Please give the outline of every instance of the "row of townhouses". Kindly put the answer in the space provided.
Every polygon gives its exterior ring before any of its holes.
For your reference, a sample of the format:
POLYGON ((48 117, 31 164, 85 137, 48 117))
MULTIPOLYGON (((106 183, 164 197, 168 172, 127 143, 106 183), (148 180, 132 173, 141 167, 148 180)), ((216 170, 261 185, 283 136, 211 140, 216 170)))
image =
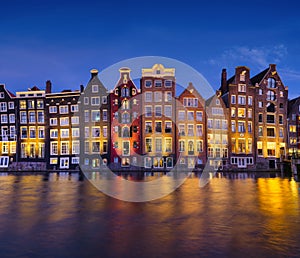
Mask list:
POLYGON ((107 166, 115 170, 130 169, 171 169, 175 166, 192 169, 202 168, 207 164, 219 169, 269 169, 278 168, 279 162, 298 155, 299 145, 300 98, 288 100, 288 88, 284 86, 274 64, 252 78, 249 68, 244 66, 236 67, 234 75, 228 79, 226 69, 222 70, 220 87, 213 96, 205 100, 191 82, 177 95, 179 87, 175 81, 175 68, 166 68, 160 64, 156 64, 152 67, 143 69, 139 87, 131 80, 129 68, 120 68, 120 77, 113 90, 108 90, 101 82, 96 69, 91 70, 91 78, 85 88, 82 84, 79 90, 66 90, 54 93, 50 81, 46 82, 45 90, 34 87, 26 91, 11 93, 4 85, 0 83, 0 125, 1 129, 0 146, 0 168, 41 170, 52 169, 74 169, 79 167, 95 169, 107 166))

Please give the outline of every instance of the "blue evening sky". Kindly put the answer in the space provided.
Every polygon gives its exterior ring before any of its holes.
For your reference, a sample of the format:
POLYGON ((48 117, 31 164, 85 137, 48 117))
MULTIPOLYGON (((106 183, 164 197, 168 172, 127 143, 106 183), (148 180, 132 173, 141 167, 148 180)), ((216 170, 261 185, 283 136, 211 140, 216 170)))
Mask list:
POLYGON ((289 86, 290 98, 300 96, 300 41, 300 18, 298 1, 199 1, 168 1, 159 0, 145 1, 139 0, 117 1, 113 0, 103 1, 22 1, 1 1, 0 32, 0 82, 13 92, 23 90, 34 85, 44 88, 46 80, 51 79, 54 91, 65 89, 78 89, 80 84, 86 84, 90 77, 89 71, 92 67, 101 70, 122 60, 140 56, 161 56, 176 59, 193 67, 204 76, 215 90, 219 87, 221 68, 227 68, 229 76, 233 76, 235 66, 245 65, 251 68, 251 77, 268 67, 269 63, 276 63, 280 75, 285 85, 289 86))

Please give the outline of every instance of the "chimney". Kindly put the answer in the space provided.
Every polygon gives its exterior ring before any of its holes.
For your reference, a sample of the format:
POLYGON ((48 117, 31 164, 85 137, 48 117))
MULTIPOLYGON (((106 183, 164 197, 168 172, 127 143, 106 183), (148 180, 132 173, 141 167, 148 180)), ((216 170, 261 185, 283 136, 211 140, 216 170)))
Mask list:
POLYGON ((221 80, 221 90, 223 94, 226 90, 227 88, 227 72, 225 68, 222 69, 221 80))
POLYGON ((84 90, 84 86, 82 85, 80 85, 80 92, 82 93, 84 90))
POLYGON ((92 79, 98 75, 98 70, 96 69, 91 69, 90 71, 91 75, 91 79, 92 79))
POLYGON ((51 93, 52 89, 52 84, 50 80, 47 80, 46 83, 46 88, 45 93, 48 94, 46 93, 51 93))

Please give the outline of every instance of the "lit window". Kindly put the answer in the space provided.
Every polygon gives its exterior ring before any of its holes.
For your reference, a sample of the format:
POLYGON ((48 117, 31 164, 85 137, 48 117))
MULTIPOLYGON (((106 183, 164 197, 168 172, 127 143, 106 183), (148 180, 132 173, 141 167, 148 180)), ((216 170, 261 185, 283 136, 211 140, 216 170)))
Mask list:
POLYGON ((69 117, 63 117, 61 118, 60 119, 60 125, 63 126, 68 126, 69 124, 69 117))

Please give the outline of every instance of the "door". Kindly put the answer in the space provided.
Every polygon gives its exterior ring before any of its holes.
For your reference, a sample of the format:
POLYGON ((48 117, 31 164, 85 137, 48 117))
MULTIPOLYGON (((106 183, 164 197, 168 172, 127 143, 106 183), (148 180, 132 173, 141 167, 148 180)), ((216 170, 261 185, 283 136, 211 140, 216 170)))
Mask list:
POLYGON ((69 158, 61 158, 60 161, 60 168, 63 169, 68 169, 69 167, 69 158))

